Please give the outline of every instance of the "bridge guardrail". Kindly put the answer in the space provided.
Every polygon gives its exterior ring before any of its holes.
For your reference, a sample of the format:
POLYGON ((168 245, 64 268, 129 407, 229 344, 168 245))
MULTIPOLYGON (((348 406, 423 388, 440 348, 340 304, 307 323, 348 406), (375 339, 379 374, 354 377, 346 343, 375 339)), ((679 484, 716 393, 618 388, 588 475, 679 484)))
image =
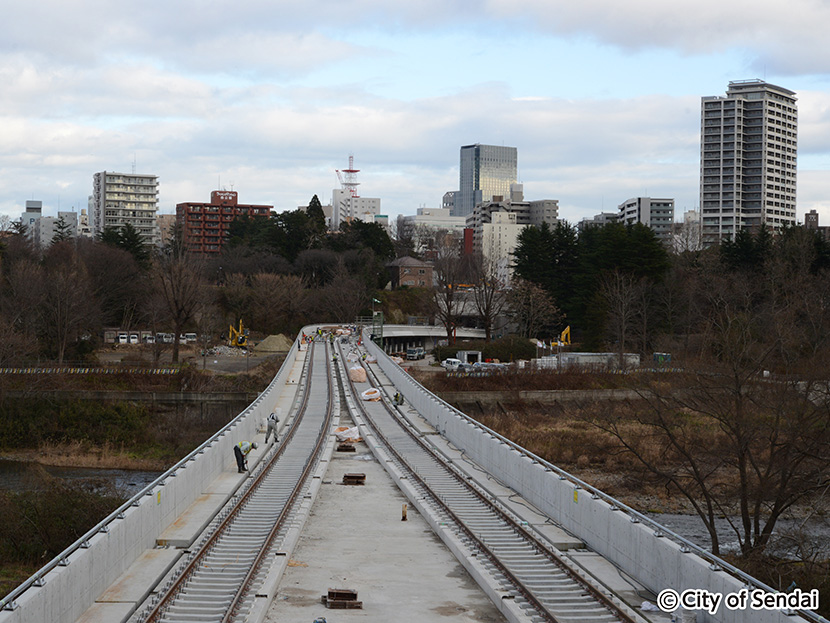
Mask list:
MULTIPOLYGON (((362 340, 370 353, 376 357, 381 368, 406 399, 424 415, 437 408, 473 427, 508 448, 519 457, 530 461, 557 476, 558 480, 572 483, 574 491, 584 490, 595 500, 603 500, 613 511, 620 511, 628 517, 630 522, 648 526, 656 537, 666 537, 677 545, 680 552, 684 554, 693 553, 708 563, 710 571, 724 571, 743 584, 745 588, 756 588, 772 593, 778 592, 771 587, 751 576, 724 560, 623 503, 553 464, 532 453, 453 407, 418 383, 382 350, 369 340, 362 340)), ((798 614, 805 620, 814 623, 830 623, 827 619, 812 611, 799 610, 798 614)), ((446 421, 443 430, 437 418, 431 424, 443 435, 457 445, 456 441, 448 437, 446 421)), ((510 486, 524 497, 528 497, 521 487, 510 486)), ((783 614, 787 621, 794 621, 787 614, 783 614)), ((767 611, 756 611, 759 617, 767 611)), ((630 570, 626 570, 633 577, 637 576, 630 570)), ((656 592, 657 587, 648 587, 656 592)), ((574 531, 580 538, 585 538, 574 531)))
MULTIPOLYGON (((18 608, 17 600, 31 589, 45 586, 49 573, 61 568, 69 566, 73 555, 88 549, 93 538, 100 534, 106 534, 111 531, 111 527, 124 519, 131 508, 139 506, 144 499, 163 486, 181 470, 185 469, 188 463, 196 460, 229 432, 243 422, 250 416, 255 416, 262 408, 264 402, 283 386, 292 367, 297 354, 298 341, 295 339, 278 373, 256 399, 220 430, 149 484, 78 539, 0 601, 0 615, 5 611, 13 611, 18 608)), ((124 560, 125 569, 133 561, 124 560)), ((251 429, 255 426, 255 422, 244 428, 251 429)), ((81 613, 92 604, 82 608, 81 613)), ((222 446, 231 444, 223 443, 222 446)))

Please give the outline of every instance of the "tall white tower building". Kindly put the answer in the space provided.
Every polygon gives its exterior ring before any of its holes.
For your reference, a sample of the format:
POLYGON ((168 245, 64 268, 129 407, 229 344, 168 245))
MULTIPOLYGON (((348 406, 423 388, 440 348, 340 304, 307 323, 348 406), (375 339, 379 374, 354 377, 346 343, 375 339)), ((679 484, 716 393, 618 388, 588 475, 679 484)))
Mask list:
POLYGON ((723 239, 733 238, 738 231, 758 227, 763 223, 774 230, 796 222, 797 110, 795 92, 758 80, 730 81, 726 96, 703 97, 701 104, 701 145, 700 200, 703 244, 716 244, 723 239))
POLYGON ((154 246, 158 245, 160 240, 156 217, 158 206, 158 176, 148 175, 117 173, 104 171, 94 174, 93 191, 89 204, 92 232, 96 237, 107 227, 119 228, 129 223, 138 231, 146 243, 154 246))

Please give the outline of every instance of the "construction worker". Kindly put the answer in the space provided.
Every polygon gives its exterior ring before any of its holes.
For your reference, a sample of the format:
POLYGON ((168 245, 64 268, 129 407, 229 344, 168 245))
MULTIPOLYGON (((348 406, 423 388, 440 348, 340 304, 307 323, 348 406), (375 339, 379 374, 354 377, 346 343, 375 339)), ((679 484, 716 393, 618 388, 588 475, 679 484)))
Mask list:
POLYGON ((337 353, 334 353, 333 356, 332 361, 336 364, 338 360, 338 356, 337 353))
POLYGON ((247 471, 247 463, 246 456, 251 450, 257 448, 256 442, 242 441, 234 446, 234 452, 238 468, 238 473, 243 473, 247 471))
POLYGON ((271 434, 273 432, 274 436, 274 440, 275 444, 278 441, 277 426, 279 419, 276 412, 272 412, 267 419, 267 430, 266 434, 265 443, 267 444, 271 434))
POLYGON ((397 406, 401 406, 404 404, 404 400, 402 394, 398 392, 396 392, 394 396, 394 404, 397 406))

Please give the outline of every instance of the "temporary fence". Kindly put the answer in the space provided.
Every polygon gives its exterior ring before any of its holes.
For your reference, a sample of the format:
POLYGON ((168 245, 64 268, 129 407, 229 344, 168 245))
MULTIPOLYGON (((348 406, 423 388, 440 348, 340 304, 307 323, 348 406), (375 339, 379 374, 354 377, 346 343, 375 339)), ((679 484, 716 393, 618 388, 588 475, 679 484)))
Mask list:
POLYGON ((180 372, 180 368, 125 368, 121 367, 117 368, 81 367, 12 367, 8 368, 0 368, 0 374, 15 375, 61 374, 130 374, 153 375, 174 375, 180 372))

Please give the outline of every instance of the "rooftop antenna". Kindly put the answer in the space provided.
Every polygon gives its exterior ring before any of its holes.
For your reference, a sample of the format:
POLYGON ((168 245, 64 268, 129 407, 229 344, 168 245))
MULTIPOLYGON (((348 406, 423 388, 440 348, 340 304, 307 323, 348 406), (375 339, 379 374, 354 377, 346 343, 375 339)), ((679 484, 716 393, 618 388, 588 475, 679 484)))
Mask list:
POLYGON ((349 193, 350 197, 358 197, 357 188, 359 184, 357 181, 357 176, 358 170, 354 168, 354 154, 349 154, 349 168, 342 170, 343 175, 341 175, 341 170, 336 170, 337 177, 341 184, 341 188, 349 193))

